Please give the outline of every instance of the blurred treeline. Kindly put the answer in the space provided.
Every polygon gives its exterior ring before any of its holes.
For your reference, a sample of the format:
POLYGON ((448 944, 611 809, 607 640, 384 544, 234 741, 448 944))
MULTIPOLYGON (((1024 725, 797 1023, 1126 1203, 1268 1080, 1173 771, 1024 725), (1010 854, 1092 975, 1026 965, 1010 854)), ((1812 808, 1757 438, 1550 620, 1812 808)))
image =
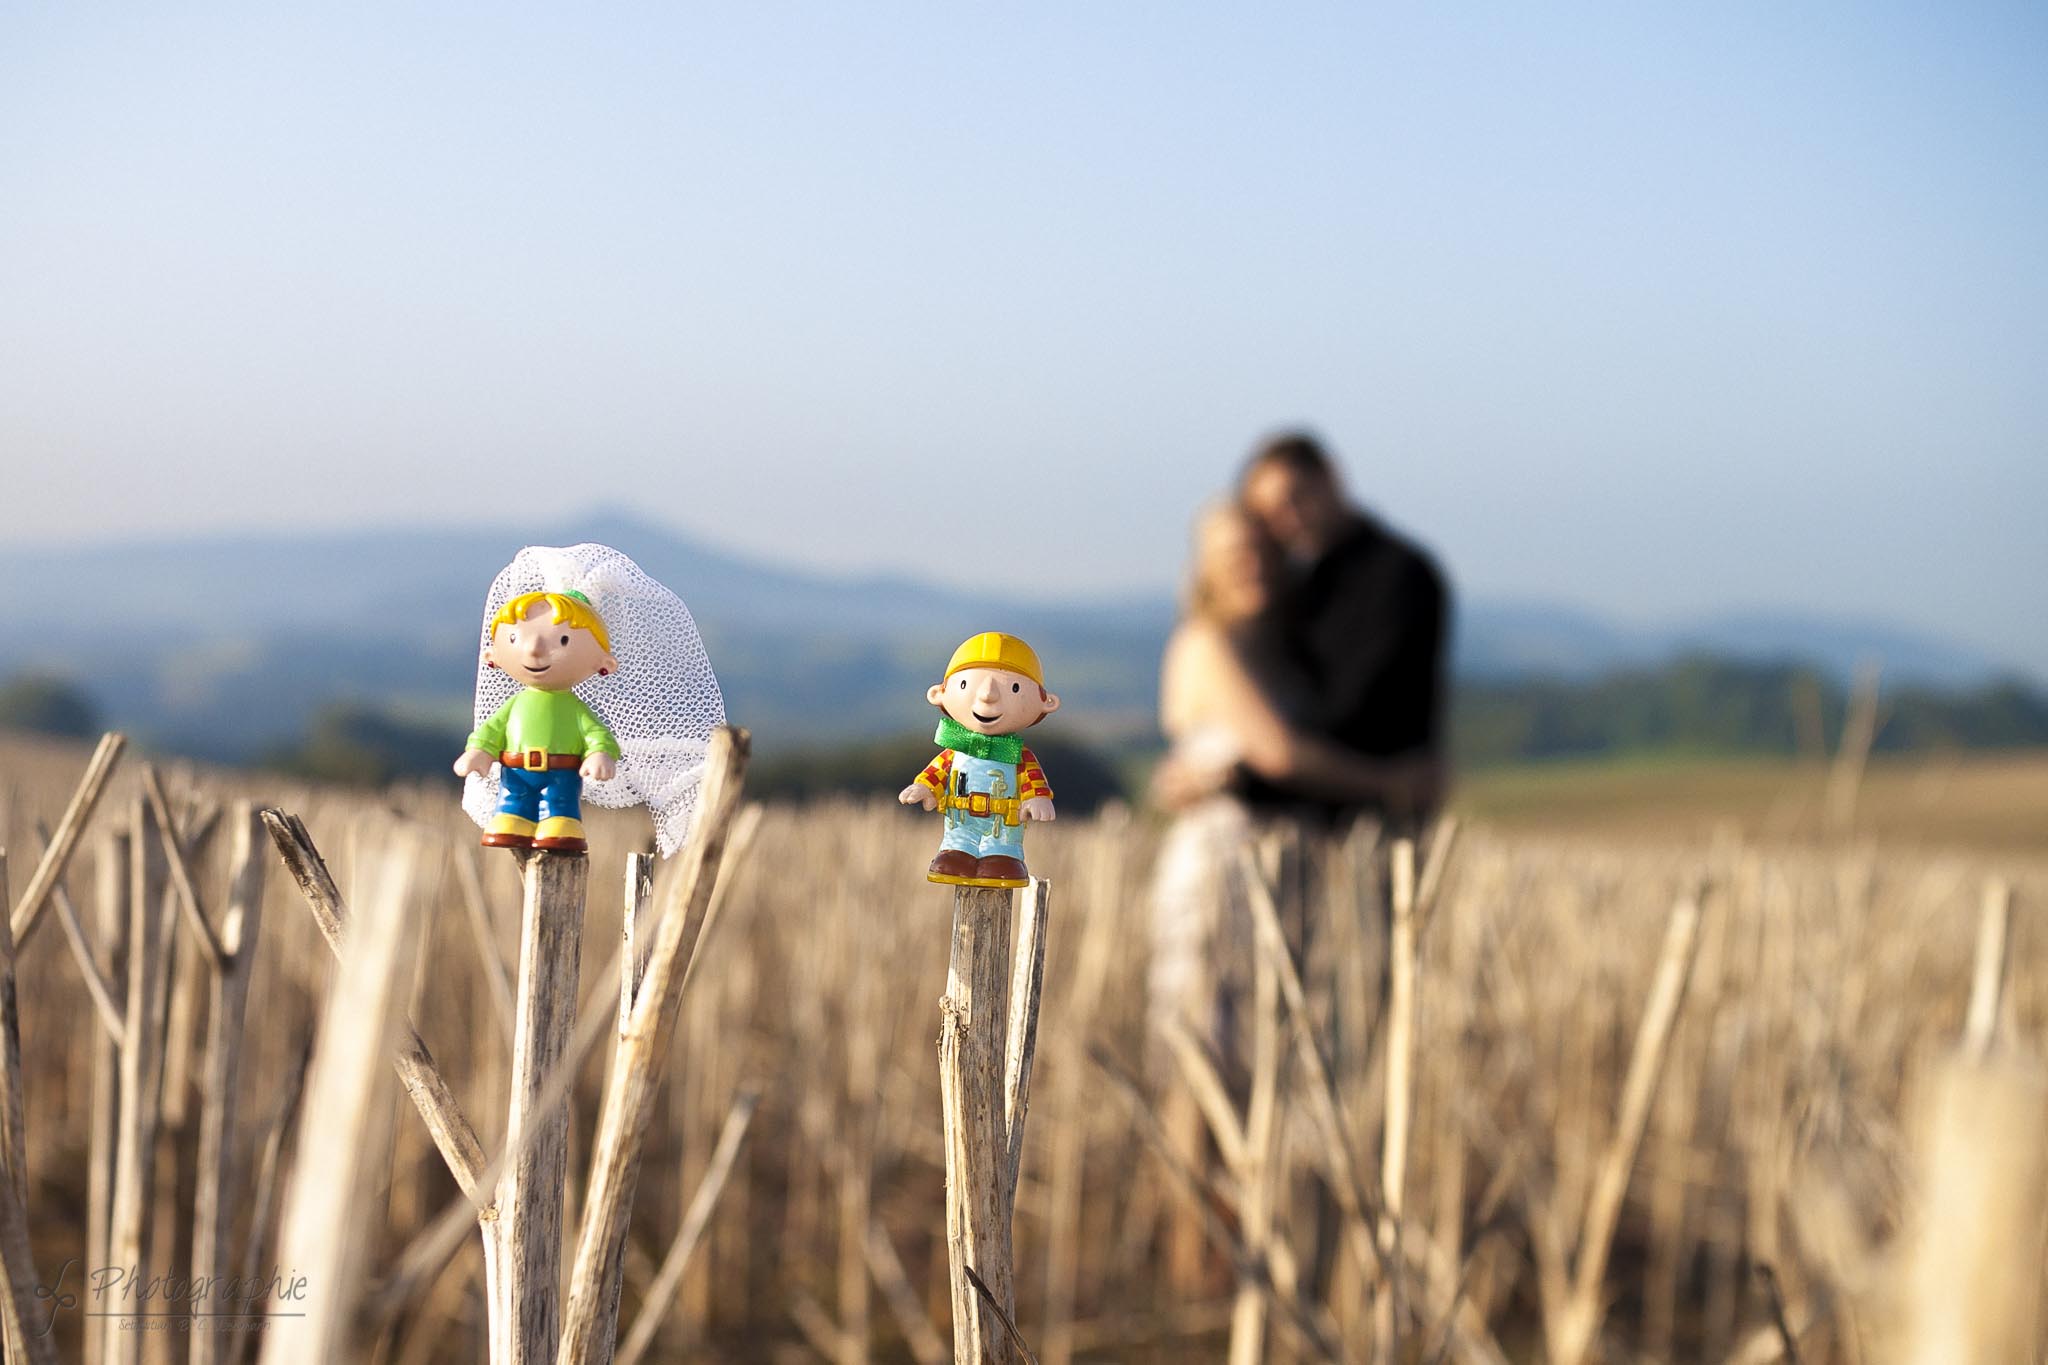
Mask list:
MULTIPOLYGON (((1690 656, 1658 669, 1618 672, 1590 681, 1517 680, 1467 683, 1457 688, 1453 706, 1453 750, 1467 765, 1664 752, 1820 756, 1838 744, 1849 707, 1848 689, 1812 668, 1790 664, 1760 664, 1690 656)), ((1910 686, 1882 690, 1875 749, 1892 752, 2033 747, 2048 744, 2048 696, 2015 679, 1963 691, 1910 686)))
MULTIPOLYGON (((1593 680, 1525 679, 1468 681, 1455 688, 1451 711, 1453 758, 1464 767, 1652 754, 1818 756, 1837 746, 1851 705, 1847 688, 1816 668, 1695 656, 1662 667, 1616 672, 1593 680)), ((298 740, 266 749, 258 766, 312 778, 366 786, 445 772, 466 728, 468 716, 402 712, 357 701, 318 706, 298 740)), ((2016 679, 1965 690, 1890 686, 1881 691, 1875 749, 1889 752, 2008 749, 2048 746, 2048 695, 2016 679)), ((927 731, 907 729, 894 737, 792 745, 760 732, 750 789, 761 795, 794 799, 834 793, 894 793, 928 761, 934 748, 927 731)), ((1066 810, 1085 814, 1107 799, 1135 794, 1160 744, 1157 736, 1110 739, 1089 736, 1083 716, 1031 737, 1066 810)), ((78 737, 121 723, 75 683, 47 675, 23 675, 0 684, 0 727, 78 737)), ((746 698, 730 699, 734 719, 747 722, 746 698)))

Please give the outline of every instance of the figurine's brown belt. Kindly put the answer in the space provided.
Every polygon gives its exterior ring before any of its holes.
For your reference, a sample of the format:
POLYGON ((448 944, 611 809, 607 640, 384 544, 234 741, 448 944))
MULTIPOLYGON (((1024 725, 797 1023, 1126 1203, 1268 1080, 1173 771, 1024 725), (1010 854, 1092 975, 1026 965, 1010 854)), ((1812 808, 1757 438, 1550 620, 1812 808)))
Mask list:
POLYGON ((542 750, 534 749, 522 752, 505 751, 500 754, 499 760, 505 767, 529 769, 579 769, 583 760, 581 755, 552 753, 542 750))

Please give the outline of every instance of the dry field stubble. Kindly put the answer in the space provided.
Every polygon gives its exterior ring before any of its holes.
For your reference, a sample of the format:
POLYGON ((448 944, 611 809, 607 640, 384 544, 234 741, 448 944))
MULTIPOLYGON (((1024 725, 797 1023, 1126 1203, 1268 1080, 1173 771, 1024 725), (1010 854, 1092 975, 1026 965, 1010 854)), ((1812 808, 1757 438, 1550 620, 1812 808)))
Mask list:
MULTIPOLYGON (((1387 1026, 1388 849, 1364 841, 1308 851, 1315 903, 1278 911, 1313 926, 1299 978, 1315 1048, 1297 1045, 1278 968, 1263 972, 1246 1030, 1256 1074, 1206 1094, 1214 1139, 1177 1147, 1170 1117, 1203 1064, 1147 1039, 1148 873, 1156 829, 1115 814, 1034 833, 1033 870, 1054 882, 1037 1070, 1016 1210, 1018 1326, 1042 1360, 1369 1358, 1378 1340, 1408 1358, 1771 1360, 1792 1335, 1803 1361, 1878 1360, 1916 1302, 1914 1192, 1940 1180, 1915 1166, 1915 1148, 1937 1146, 1953 1169, 1996 1166, 1995 1131, 1917 1137, 1909 1096, 1965 1032, 1986 885, 2008 884, 2014 911, 1987 1033, 2002 1050, 2037 1051, 2048 1016, 2047 941, 2031 917, 2048 887, 2039 850, 1897 841, 1660 836, 1638 826, 1536 831, 1472 822, 1417 911, 1409 1042, 1387 1026), (1389 1095, 1396 1095, 1402 1162, 1384 1160, 1389 1095), (1643 1028, 1661 995, 1669 1027, 1643 1028), (1393 1246, 1392 1296, 1376 1267, 1393 1246)), ((646 1318, 647 1359, 940 1359, 949 1327, 936 1038, 950 902, 920 876, 935 835, 931 820, 884 803, 767 810, 700 953, 654 1118, 626 1253, 622 1338, 646 1318), (732 1169, 678 1276, 661 1272, 707 1170, 730 1156, 732 1169), (737 1140, 729 1120, 746 1092, 760 1098, 737 1140)), ((482 855, 447 791, 312 791, 269 777, 171 771, 165 781, 181 828, 243 796, 298 813, 349 895, 376 872, 394 815, 431 831, 405 901, 418 945, 400 994, 489 1152, 504 1140, 510 1020, 479 943, 516 964, 519 879, 509 858, 482 855)), ((96 1009, 51 915, 18 961, 30 1240, 40 1277, 88 1255, 96 1009)), ((336 969, 295 887, 271 861, 237 1085, 230 1247, 271 1226, 305 1135, 273 1144, 336 969)), ((187 1264, 198 1138, 205 982, 188 952, 170 978, 152 1246, 158 1268, 187 1264)), ((365 1280, 372 1289, 457 1191, 411 1107, 388 1079, 357 1120, 372 1151, 365 1280)), ((457 1253, 377 1323, 380 1359, 417 1362, 482 1358, 484 1278, 474 1228, 457 1253)), ((0 750, 1 819, 17 898, 84 765, 85 749, 10 740, 0 750)), ((616 987, 605 978, 634 820, 595 821, 581 1010, 617 1013, 616 987)), ((106 838, 127 825, 140 786, 132 757, 118 770, 65 882, 90 931, 106 838)), ((609 1050, 580 1070, 569 1149, 571 1220, 581 1198, 609 1050)), ((194 878, 215 912, 227 899, 227 839, 195 848, 194 878)), ((59 1354, 77 1359, 84 1321, 58 1313, 59 1354)), ((2019 1200, 2039 1175, 2021 1154, 2006 1191, 2019 1200)))

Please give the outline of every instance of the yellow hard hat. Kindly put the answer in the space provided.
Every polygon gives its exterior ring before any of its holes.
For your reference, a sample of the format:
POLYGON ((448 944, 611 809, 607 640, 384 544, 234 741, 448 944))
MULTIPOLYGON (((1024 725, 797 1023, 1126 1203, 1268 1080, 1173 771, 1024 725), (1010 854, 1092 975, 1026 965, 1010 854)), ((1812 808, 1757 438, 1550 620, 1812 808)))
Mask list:
POLYGON ((964 669, 978 667, 991 667, 1022 674, 1041 687, 1045 685, 1040 662, 1034 650, 1020 638, 999 632, 985 632, 970 637, 955 650, 947 666, 946 677, 964 669))

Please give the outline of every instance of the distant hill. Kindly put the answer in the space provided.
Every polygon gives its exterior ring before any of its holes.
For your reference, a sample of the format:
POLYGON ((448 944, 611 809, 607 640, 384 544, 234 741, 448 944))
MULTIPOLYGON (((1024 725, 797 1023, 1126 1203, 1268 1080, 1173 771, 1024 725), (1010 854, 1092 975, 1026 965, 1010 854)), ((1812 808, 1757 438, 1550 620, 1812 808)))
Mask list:
MULTIPOLYGON (((35 585, 43 630, 0 653, 0 679, 26 672, 78 678, 107 717, 160 746, 227 761, 245 761, 303 735, 313 714, 335 704, 367 706, 459 730, 466 727, 479 610, 493 574, 533 535, 510 526, 297 535, 251 534, 53 550, 0 549, 0 574, 35 585)), ((622 514, 599 514, 550 524, 552 541, 599 540, 622 548, 691 603, 736 719, 755 728, 760 748, 893 733, 922 721, 928 675, 967 633, 998 626, 1028 636, 1058 671, 1055 685, 1095 733, 1112 738, 1149 729, 1156 664, 1172 615, 1164 598, 1105 605, 1052 605, 952 594, 889 578, 841 578, 798 572, 726 554, 622 514)))
POLYGON ((1887 622, 1765 610, 1724 613, 1696 622, 1650 627, 1619 625, 1582 610, 1545 604, 1480 601, 1463 605, 1455 665, 1461 679, 1483 681, 1534 678, 1586 680, 1622 670, 1654 668, 1686 655, 1708 655, 1746 661, 1806 664, 1835 680, 1848 681, 1863 660, 1879 661, 1887 681, 1944 688, 1970 688, 2013 673, 2010 666, 1981 651, 1887 622))
MULTIPOLYGON (((493 573, 537 533, 508 523, 500 526, 220 535, 64 549, 0 547, 0 576, 34 588, 39 631, 0 650, 0 678, 41 672, 81 679, 100 712, 157 747, 243 762, 303 739, 322 710, 363 706, 426 734, 465 726, 478 610, 493 573)), ((1174 616, 1171 598, 1157 593, 1106 604, 1049 603, 944 591, 890 576, 838 578, 730 555, 619 511, 552 522, 546 537, 561 544, 590 538, 619 546, 684 596, 698 617, 735 718, 753 727, 764 754, 899 735, 926 722, 921 695, 931 672, 964 634, 996 626, 1026 635, 1042 651, 1069 706, 1062 719, 1073 735, 1113 747, 1151 735, 1157 660, 1174 616)), ((1565 607, 1461 600, 1453 662, 1461 683, 1537 678, 1581 681, 1620 669, 1653 668, 1695 649, 1748 661, 1805 660, 1838 679, 1865 653, 1884 657, 1888 679, 1953 687, 1985 684, 1999 672, 1996 660, 1888 625, 1757 613, 1656 630, 1619 626, 1565 607)))

